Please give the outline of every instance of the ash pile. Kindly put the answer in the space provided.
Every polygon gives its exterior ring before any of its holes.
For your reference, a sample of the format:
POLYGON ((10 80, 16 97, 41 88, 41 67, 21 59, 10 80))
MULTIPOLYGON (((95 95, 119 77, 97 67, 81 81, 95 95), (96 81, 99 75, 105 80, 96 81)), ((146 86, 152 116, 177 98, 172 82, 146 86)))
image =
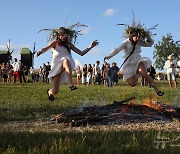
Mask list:
POLYGON ((106 105, 102 106, 98 106, 80 107, 76 109, 69 110, 58 115, 51 116, 51 120, 60 123, 68 124, 72 126, 76 126, 99 125, 109 125, 127 123, 142 123, 156 121, 173 121, 173 119, 175 119, 180 120, 180 108, 168 105, 163 104, 156 101, 148 101, 141 104, 135 104, 131 102, 136 97, 132 97, 121 101, 115 101, 111 104, 106 105))

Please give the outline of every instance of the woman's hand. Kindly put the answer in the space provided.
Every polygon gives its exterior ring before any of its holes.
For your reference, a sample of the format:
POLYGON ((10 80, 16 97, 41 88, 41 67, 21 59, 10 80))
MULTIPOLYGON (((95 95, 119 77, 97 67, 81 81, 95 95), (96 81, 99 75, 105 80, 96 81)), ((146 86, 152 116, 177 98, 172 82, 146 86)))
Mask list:
POLYGON ((36 56, 38 57, 41 53, 39 50, 37 53, 36 51, 36 56))
POLYGON ((96 40, 94 41, 93 41, 89 47, 90 48, 92 48, 98 45, 100 43, 96 40))
POLYGON ((104 62, 107 58, 108 61, 111 57, 110 56, 106 56, 105 58, 104 56, 104 62))

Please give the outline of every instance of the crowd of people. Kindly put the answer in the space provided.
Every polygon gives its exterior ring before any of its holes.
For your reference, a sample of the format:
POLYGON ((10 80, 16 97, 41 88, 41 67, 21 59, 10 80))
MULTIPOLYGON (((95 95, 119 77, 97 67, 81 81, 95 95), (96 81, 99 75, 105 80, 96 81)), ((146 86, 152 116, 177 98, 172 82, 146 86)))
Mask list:
POLYGON ((18 61, 17 58, 14 58, 14 62, 12 65, 10 62, 4 63, 3 62, 0 66, 0 80, 5 83, 8 82, 12 82, 16 83, 17 81, 17 79, 20 83, 24 82, 25 84, 28 80, 28 68, 21 63, 21 61, 18 61))
POLYGON ((51 67, 48 61, 47 64, 43 63, 43 64, 35 73, 35 71, 34 67, 32 67, 28 68, 21 63, 21 61, 18 61, 17 58, 14 58, 14 61, 12 65, 10 62, 4 63, 3 62, 0 66, 0 82, 6 83, 9 82, 17 83, 16 82, 22 83, 31 82, 39 82, 37 81, 42 80, 42 82, 49 82, 49 78, 48 77, 50 69, 51 71, 51 67))
MULTIPOLYGON (((118 84, 119 79, 122 79, 123 74, 119 69, 115 61, 111 64, 106 62, 105 60, 101 66, 100 61, 96 61, 96 64, 86 64, 81 68, 79 65, 73 72, 73 74, 76 75, 76 84, 79 85, 96 85, 94 84, 101 85, 99 84, 106 86, 111 87, 114 85, 118 84)), ((32 67, 28 68, 21 63, 21 61, 18 61, 17 58, 14 58, 14 63, 10 65, 10 62, 0 64, 0 82, 6 83, 7 82, 12 82, 16 83, 17 81, 21 83, 32 82, 49 82, 49 78, 48 76, 51 69, 51 66, 49 62, 45 63, 44 63, 37 69, 36 70, 32 67)), ((177 82, 176 77, 180 76, 180 72, 178 75, 178 69, 175 69, 180 67, 180 63, 177 62, 173 60, 173 56, 169 55, 167 60, 165 64, 166 73, 165 74, 157 72, 152 64, 147 70, 147 74, 154 80, 167 80, 169 84, 169 86, 172 90, 173 86, 172 83, 174 84, 174 88, 177 88, 177 82), (171 67, 170 66, 170 62, 171 64, 172 62, 171 67)), ((141 77, 141 78, 140 82, 141 86, 149 86, 151 89, 151 85, 146 82, 145 78, 141 77)))
POLYGON ((104 62, 101 67, 100 65, 100 61, 96 61, 96 64, 84 64, 83 68, 81 68, 78 66, 75 71, 76 77, 77 85, 83 84, 84 85, 88 85, 86 86, 93 84, 91 85, 98 84, 98 85, 103 84, 105 86, 112 87, 112 86, 117 84, 118 82, 119 77, 120 79, 119 73, 119 69, 116 63, 114 62, 113 61, 112 65, 108 63, 105 60, 104 62))

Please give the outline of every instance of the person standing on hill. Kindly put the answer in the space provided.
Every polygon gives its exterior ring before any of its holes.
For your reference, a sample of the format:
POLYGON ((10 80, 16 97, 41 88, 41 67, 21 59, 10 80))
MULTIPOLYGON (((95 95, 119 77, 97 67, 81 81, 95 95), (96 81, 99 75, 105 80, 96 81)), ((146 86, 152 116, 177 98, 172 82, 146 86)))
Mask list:
POLYGON ((87 64, 84 64, 84 65, 82 69, 82 84, 86 85, 87 83, 87 64))
POLYGON ((20 64, 17 59, 18 58, 14 58, 13 68, 14 74, 13 73, 14 77, 14 83, 16 83, 17 77, 20 82, 21 83, 22 83, 22 79, 21 78, 19 70, 20 72, 20 64))
POLYGON ((49 82, 49 80, 48 76, 51 69, 51 66, 49 62, 47 62, 46 69, 45 78, 45 82, 49 82))
POLYGON ((95 73, 95 84, 97 82, 99 86, 101 82, 101 70, 99 64, 100 66, 100 61, 96 61, 95 68, 94 67, 95 71, 94 69, 95 73))
POLYGON ((177 88, 177 83, 175 74, 177 65, 176 61, 173 60, 173 56, 171 54, 170 56, 169 54, 168 59, 165 63, 165 67, 167 70, 167 78, 169 85, 169 86, 172 90, 172 80, 174 83, 175 88, 177 88))
MULTIPOLYGON (((151 65, 148 69, 147 71, 149 76, 151 76, 152 79, 155 80, 155 77, 156 71, 153 65, 151 65)), ((150 89, 151 87, 151 85, 149 84, 150 89)))
POLYGON ((113 61, 111 68, 110 69, 112 76, 112 83, 115 85, 117 85, 118 81, 118 75, 119 69, 116 63, 114 62, 113 61))
POLYGON ((57 94, 59 91, 59 84, 64 82, 68 82, 66 80, 67 79, 70 86, 70 90, 75 90, 78 88, 74 86, 72 79, 72 71, 73 71, 75 67, 75 63, 73 59, 71 54, 71 50, 72 50, 76 53, 82 56, 84 55, 93 48, 98 45, 99 42, 96 40, 91 43, 90 46, 83 50, 82 51, 76 47, 73 43, 74 40, 74 44, 75 43, 77 35, 79 34, 79 31, 76 31, 72 29, 75 27, 86 26, 79 23, 77 23, 67 28, 63 27, 62 27, 55 29, 42 29, 45 30, 50 30, 51 32, 49 40, 52 41, 48 46, 39 51, 38 51, 36 55, 38 56, 46 52, 47 50, 52 49, 53 57, 51 65, 51 69, 49 73, 49 77, 51 82, 52 82, 52 88, 47 90, 48 98, 50 101, 54 101, 54 94, 57 94))

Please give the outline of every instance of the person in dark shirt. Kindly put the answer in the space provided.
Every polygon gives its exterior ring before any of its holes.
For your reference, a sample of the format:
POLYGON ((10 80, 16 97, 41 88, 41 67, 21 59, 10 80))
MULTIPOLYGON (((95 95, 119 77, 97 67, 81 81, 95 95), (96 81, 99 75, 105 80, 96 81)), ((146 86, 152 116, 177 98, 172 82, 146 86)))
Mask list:
MULTIPOLYGON (((156 73, 155 69, 153 65, 151 65, 148 69, 147 71, 148 75, 152 77, 153 81, 155 79, 155 75, 156 73)), ((149 84, 150 89, 151 87, 151 85, 149 84)))

